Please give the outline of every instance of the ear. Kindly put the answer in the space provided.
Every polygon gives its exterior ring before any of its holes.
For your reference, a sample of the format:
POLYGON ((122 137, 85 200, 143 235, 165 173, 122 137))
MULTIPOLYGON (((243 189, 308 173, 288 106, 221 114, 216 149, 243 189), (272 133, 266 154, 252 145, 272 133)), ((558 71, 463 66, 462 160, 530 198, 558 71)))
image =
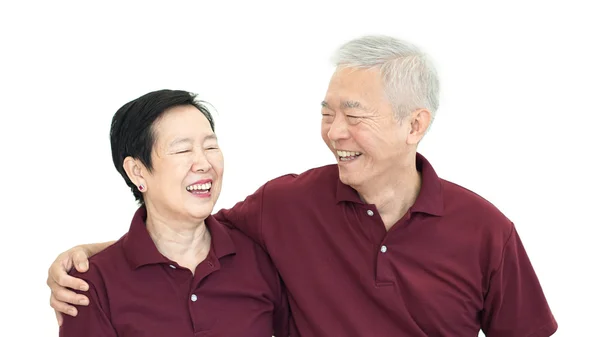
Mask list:
POLYGON ((123 163, 123 167, 130 180, 137 186, 142 185, 146 187, 146 182, 143 175, 144 171, 144 166, 140 161, 135 159, 129 156, 124 159, 123 163))
POLYGON ((417 109, 410 114, 408 119, 410 130, 407 139, 408 144, 413 145, 417 145, 421 140, 424 136, 431 122, 431 114, 429 110, 425 109, 417 109))

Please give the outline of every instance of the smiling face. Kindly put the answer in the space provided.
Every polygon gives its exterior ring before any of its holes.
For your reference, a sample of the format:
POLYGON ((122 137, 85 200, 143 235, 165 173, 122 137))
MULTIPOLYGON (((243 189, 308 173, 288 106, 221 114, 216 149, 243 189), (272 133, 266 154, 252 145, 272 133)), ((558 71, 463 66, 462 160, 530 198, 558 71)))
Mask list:
POLYGON ((130 157, 126 158, 124 165, 132 181, 145 186, 144 201, 149 211, 154 210, 162 217, 170 220, 195 221, 204 219, 210 215, 219 196, 221 190, 224 165, 223 156, 219 148, 216 137, 207 119, 196 107, 189 105, 177 106, 167 110, 152 126, 154 141, 152 152, 152 170, 148 170, 144 165, 130 157))
POLYGON ((322 138, 336 157, 339 169, 340 180, 356 189, 387 175, 394 174, 399 165, 404 165, 416 149, 416 145, 412 141, 410 120, 399 122, 394 116, 394 109, 386 97, 381 76, 377 69, 340 68, 333 74, 324 100, 322 104, 322 123, 321 130, 322 138))

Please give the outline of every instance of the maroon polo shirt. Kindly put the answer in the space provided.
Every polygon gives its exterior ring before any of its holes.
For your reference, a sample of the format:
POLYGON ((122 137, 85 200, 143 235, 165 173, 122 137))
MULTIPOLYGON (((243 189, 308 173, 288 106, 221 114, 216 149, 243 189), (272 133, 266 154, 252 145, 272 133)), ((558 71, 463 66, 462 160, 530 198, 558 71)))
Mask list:
POLYGON ((242 230, 263 246, 269 253, 286 285, 295 325, 302 337, 322 337, 339 336, 476 337, 481 328, 488 337, 548 337, 556 331, 557 325, 522 243, 512 222, 490 203, 471 191, 439 178, 430 164, 423 156, 417 155, 417 167, 422 177, 422 185, 417 200, 404 217, 387 232, 375 205, 363 203, 354 189, 340 182, 337 165, 316 168, 299 175, 289 174, 270 181, 244 201, 216 214, 216 218, 242 230))
POLYGON ((175 337, 194 336, 263 337, 272 336, 274 329, 276 336, 288 336, 288 320, 289 311, 286 297, 277 272, 268 256, 261 248, 240 232, 222 225, 211 216, 205 222, 211 234, 212 240, 209 256, 195 268, 195 274, 159 253, 145 227, 146 210, 142 207, 134 215, 129 232, 113 245, 91 258, 89 271, 85 273, 72 272, 74 276, 84 279, 91 287, 86 294, 90 300, 89 306, 78 306, 79 313, 77 317, 65 316, 65 320, 60 329, 60 337, 109 337, 148 336, 175 337))

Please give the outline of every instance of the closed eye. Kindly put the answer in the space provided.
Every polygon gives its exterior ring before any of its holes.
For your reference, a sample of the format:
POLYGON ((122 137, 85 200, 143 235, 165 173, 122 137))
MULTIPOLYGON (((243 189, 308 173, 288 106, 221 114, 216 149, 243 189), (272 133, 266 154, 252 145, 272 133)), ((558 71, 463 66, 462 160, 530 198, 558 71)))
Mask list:
POLYGON ((216 144, 206 144, 205 146, 205 150, 218 150, 219 148, 220 147, 216 144))
POLYGON ((176 151, 175 154, 181 154, 190 152, 192 150, 179 150, 181 151, 176 151))
POLYGON ((331 121, 333 120, 333 115, 331 114, 326 113, 322 113, 322 117, 324 120, 331 121))
POLYGON ((346 115, 348 122, 351 125, 355 125, 359 124, 362 120, 362 117, 358 116, 350 115, 346 115))

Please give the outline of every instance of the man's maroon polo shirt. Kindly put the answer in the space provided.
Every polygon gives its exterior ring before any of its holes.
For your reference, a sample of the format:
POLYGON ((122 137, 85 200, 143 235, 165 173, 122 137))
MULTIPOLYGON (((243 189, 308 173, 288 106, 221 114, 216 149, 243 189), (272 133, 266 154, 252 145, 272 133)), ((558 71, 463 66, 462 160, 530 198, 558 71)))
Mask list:
POLYGON ((287 287, 292 313, 296 327, 303 337, 328 337, 339 336, 476 337, 481 328, 488 337, 548 337, 558 328, 533 268, 512 222, 490 203, 471 191, 439 178, 424 156, 417 155, 417 167, 422 176, 422 186, 417 200, 404 217, 387 232, 375 206, 362 202, 356 191, 340 182, 337 166, 333 165, 310 170, 300 175, 286 175, 268 182, 255 193, 229 210, 222 210, 216 218, 240 229, 262 245, 269 253, 287 287))
POLYGON ((90 259, 90 269, 85 274, 74 272, 73 275, 88 282, 91 290, 85 293, 90 299, 90 306, 78 306, 79 313, 77 317, 65 316, 65 320, 60 329, 60 337, 161 336, 216 336, 271 337, 275 328, 277 336, 287 336, 289 310, 286 297, 278 275, 266 253, 246 236, 217 222, 212 216, 205 220, 212 237, 211 249, 207 258, 196 267, 195 274, 160 254, 145 227, 146 209, 140 208, 133 218, 129 232, 113 245, 90 259))

